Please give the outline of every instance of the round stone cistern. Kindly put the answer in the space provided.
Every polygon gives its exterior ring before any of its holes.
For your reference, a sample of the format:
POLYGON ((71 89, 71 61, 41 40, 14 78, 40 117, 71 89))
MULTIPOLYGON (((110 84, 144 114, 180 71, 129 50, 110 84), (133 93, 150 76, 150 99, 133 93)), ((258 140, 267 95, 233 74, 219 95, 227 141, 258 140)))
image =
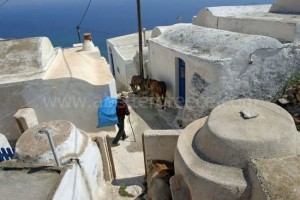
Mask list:
POLYGON ((278 158, 293 155, 297 155, 299 151, 299 137, 293 119, 288 112, 275 104, 268 102, 258 100, 246 99, 240 99, 227 102, 215 108, 208 117, 196 121, 189 125, 179 137, 175 153, 175 175, 181 177, 188 186, 191 196, 201 199, 246 199, 249 194, 249 180, 244 179, 246 178, 245 170, 248 164, 251 159, 262 158, 278 158))
POLYGON ((55 163, 54 155, 53 155, 47 134, 42 134, 43 131, 47 131, 52 136, 53 144, 60 162, 64 163, 73 157, 73 158, 79 155, 83 152, 87 145, 88 141, 88 136, 83 131, 79 130, 71 123, 67 121, 59 121, 55 121, 45 122, 29 129, 23 133, 19 139, 16 144, 16 156, 17 160, 28 163, 43 164, 48 163, 55 163))

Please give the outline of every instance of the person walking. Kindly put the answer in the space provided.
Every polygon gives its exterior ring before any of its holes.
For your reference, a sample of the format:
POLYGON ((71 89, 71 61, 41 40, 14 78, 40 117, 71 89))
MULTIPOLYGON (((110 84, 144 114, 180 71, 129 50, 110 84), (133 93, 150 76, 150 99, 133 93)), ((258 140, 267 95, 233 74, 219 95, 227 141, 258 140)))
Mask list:
POLYGON ((125 132, 125 123, 124 125, 125 116, 126 114, 129 118, 130 113, 128 109, 128 107, 125 101, 128 97, 126 93, 124 92, 122 92, 119 99, 117 101, 116 111, 118 119, 118 123, 117 125, 119 129, 117 134, 115 138, 113 139, 112 143, 113 145, 117 146, 120 144, 118 143, 120 139, 124 140, 128 137, 125 132))

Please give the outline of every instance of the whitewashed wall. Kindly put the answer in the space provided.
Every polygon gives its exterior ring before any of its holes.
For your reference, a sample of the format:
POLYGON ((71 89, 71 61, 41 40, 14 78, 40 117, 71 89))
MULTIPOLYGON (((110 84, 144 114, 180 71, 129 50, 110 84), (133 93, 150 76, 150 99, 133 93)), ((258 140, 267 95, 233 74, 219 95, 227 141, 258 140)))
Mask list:
MULTIPOLYGON (((122 56, 118 50, 108 41, 107 42, 108 49, 109 55, 110 54, 111 51, 113 57, 114 66, 114 70, 115 74, 114 76, 116 80, 116 83, 117 91, 127 90, 128 89, 127 82, 126 72, 127 62, 122 56), (110 51, 109 52, 110 48, 112 50, 110 51)), ((109 56, 109 61, 110 67, 112 70, 112 64, 110 55, 109 56)))
POLYGON ((63 200, 83 199, 98 200, 100 195, 103 190, 105 186, 103 171, 103 165, 100 153, 98 148, 95 143, 89 141, 86 149, 83 155, 79 156, 80 162, 80 166, 78 163, 74 162, 71 167, 67 170, 62 179, 54 195, 53 199, 56 200, 65 199, 63 200))
POLYGON ((46 80, 41 80, 41 79, 17 83, 5 84, 0 85, 1 100, 0 109, 1 113, 0 118, 0 132, 5 135, 9 141, 13 142, 19 138, 20 132, 16 122, 12 115, 19 109, 25 107, 32 107, 35 111, 38 117, 39 123, 52 120, 66 120, 71 122, 81 129, 88 132, 98 132, 102 129, 96 129, 98 118, 98 107, 105 94, 115 96, 117 95, 110 93, 116 90, 109 88, 113 85, 115 87, 113 83, 107 85, 99 86, 92 85, 84 81, 78 79, 60 78, 62 79, 46 80))
POLYGON ((168 97, 176 97, 178 94, 177 87, 176 89, 177 81, 176 71, 175 62, 175 58, 180 55, 174 51, 164 48, 160 45, 156 43, 153 43, 150 39, 149 44, 149 57, 150 63, 149 74, 149 78, 158 80, 163 81, 166 83, 167 87, 167 93, 168 97))

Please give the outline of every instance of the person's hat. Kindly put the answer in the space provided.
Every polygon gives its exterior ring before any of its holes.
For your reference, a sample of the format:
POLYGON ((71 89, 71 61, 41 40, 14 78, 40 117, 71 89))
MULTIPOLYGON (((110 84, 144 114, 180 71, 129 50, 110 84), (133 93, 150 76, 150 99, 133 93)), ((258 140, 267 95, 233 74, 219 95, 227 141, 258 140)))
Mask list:
POLYGON ((122 92, 120 95, 120 98, 124 98, 124 99, 128 98, 128 96, 126 92, 122 92))

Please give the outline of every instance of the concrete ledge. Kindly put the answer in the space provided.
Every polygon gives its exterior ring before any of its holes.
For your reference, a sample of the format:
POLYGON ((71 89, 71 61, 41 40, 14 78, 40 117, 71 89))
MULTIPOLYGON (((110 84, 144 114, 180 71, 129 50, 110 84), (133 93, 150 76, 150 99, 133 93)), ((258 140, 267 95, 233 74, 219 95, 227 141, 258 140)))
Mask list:
POLYGON ((174 153, 179 135, 181 134, 183 130, 146 130, 144 134, 144 136, 145 156, 147 160, 163 160, 171 162, 175 161, 174 160, 174 153))
POLYGON ((189 186, 191 192, 191 196, 196 197, 199 199, 238 199, 245 195, 247 184, 246 180, 244 178, 243 172, 241 169, 233 167, 228 167, 209 163, 199 158, 198 156, 192 148, 192 143, 194 136, 199 129, 204 125, 206 118, 202 118, 194 122, 187 127, 182 135, 183 137, 179 137, 175 154, 175 174, 183 176, 187 185, 189 186))
POLYGON ((144 151, 145 167, 147 175, 151 172, 152 168, 152 161, 155 160, 162 160, 170 162, 174 162, 174 153, 176 148, 177 142, 179 136, 182 132, 184 130, 147 130, 143 135, 144 145, 144 151))
POLYGON ((102 159, 103 165, 103 169, 104 177, 105 181, 112 181, 114 178, 114 171, 113 167, 114 167, 111 159, 109 153, 109 148, 107 144, 107 132, 101 132, 101 136, 100 134, 96 139, 96 142, 100 151, 102 159))

